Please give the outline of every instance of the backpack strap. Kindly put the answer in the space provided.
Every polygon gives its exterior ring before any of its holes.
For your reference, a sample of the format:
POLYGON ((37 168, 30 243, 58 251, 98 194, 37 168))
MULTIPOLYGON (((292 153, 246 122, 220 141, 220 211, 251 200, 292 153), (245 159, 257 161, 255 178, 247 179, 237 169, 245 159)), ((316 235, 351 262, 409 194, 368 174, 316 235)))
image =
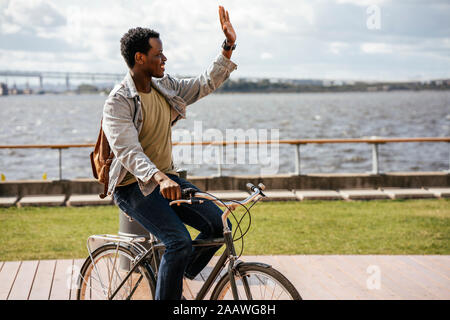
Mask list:
MULTIPOLYGON (((104 178, 104 182, 105 180, 103 193, 99 194, 100 199, 104 199, 107 195, 109 184, 109 170, 112 163, 114 156, 114 154, 111 150, 108 158, 105 163, 105 170, 103 170, 104 178)), ((137 104, 136 100, 140 98, 136 96, 133 100, 135 107, 135 111, 133 117, 133 126, 134 124, 137 112, 137 104)), ((103 118, 101 121, 101 125, 102 127, 102 122, 103 118)))

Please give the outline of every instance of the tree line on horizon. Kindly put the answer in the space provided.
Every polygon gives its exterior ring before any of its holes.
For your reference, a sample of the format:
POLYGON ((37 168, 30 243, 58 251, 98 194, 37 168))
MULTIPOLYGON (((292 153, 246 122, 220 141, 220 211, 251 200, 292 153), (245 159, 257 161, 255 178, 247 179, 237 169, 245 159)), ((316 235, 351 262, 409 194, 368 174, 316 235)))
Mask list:
MULTIPOLYGON (((343 82, 331 82, 327 83, 319 80, 278 81, 274 81, 269 79, 254 80, 238 79, 237 80, 229 79, 218 88, 215 92, 220 93, 281 93, 336 92, 358 91, 367 92, 383 91, 406 90, 450 90, 450 80, 435 80, 424 82, 368 82, 358 81, 349 83, 343 82)), ((91 84, 80 84, 76 91, 80 93, 95 93, 103 91, 108 94, 108 89, 102 90, 91 84)))

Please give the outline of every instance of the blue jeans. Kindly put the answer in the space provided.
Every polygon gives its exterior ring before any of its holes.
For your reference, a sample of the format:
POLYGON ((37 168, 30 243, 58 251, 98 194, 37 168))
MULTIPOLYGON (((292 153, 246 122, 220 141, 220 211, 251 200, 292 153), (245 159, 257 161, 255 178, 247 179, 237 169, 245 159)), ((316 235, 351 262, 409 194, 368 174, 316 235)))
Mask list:
MULTIPOLYGON (((156 287, 155 300, 176 300, 181 299, 182 293, 183 275, 190 279, 194 279, 208 263, 220 246, 206 247, 193 247, 190 235, 184 224, 188 225, 200 231, 196 239, 206 239, 223 237, 222 210, 212 202, 208 201, 200 204, 168 206, 170 201, 160 194, 159 186, 145 198, 136 182, 129 185, 116 188, 113 195, 115 203, 121 209, 164 243, 166 248, 160 264, 156 287)), ((189 182, 175 175, 168 174, 169 178, 180 185, 181 189, 190 188, 199 189, 189 182)), ((231 224, 228 220, 228 224, 231 230, 231 224)))

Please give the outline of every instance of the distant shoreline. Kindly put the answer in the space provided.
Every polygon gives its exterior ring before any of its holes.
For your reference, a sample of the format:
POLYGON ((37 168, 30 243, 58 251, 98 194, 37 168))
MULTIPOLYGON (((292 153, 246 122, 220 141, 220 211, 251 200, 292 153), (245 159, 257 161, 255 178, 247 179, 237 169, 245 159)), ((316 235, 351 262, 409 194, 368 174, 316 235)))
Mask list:
POLYGON ((228 91, 216 90, 213 94, 283 94, 287 93, 296 94, 311 94, 318 93, 316 94, 329 93, 367 93, 396 92, 404 92, 411 91, 415 92, 432 91, 449 91, 450 88, 442 89, 430 89, 420 89, 416 90, 410 89, 404 89, 382 90, 376 90, 372 91, 366 90, 345 90, 335 91, 331 90, 315 91, 272 91, 268 90, 264 91, 228 91))
MULTIPOLYGON (((219 95, 248 94, 309 94, 344 93, 375 93, 390 92, 394 93, 399 92, 436 92, 449 91, 450 88, 444 89, 428 89, 423 89, 415 90, 411 89, 407 90, 403 89, 385 90, 374 91, 362 90, 351 90, 331 91, 333 90, 325 91, 272 91, 268 90, 262 91, 229 91, 217 90, 211 94, 215 94, 219 95)), ((104 91, 98 92, 82 92, 68 91, 66 92, 51 92, 39 93, 23 94, 19 94, 0 96, 0 97, 17 96, 50 96, 59 95, 68 96, 89 95, 108 96, 109 92, 104 91)))
MULTIPOLYGON (((434 80, 423 82, 364 82, 353 81, 349 82, 337 81, 290 80, 276 80, 264 79, 256 81, 243 79, 233 80, 229 79, 213 92, 222 94, 229 93, 313 93, 340 92, 378 92, 401 91, 422 91, 426 90, 437 91, 445 91, 450 90, 450 79, 434 80)), ((53 94, 99 94, 108 95, 112 88, 110 87, 100 87, 90 84, 81 84, 72 90, 49 90, 53 94)), ((2 92, 0 96, 5 95, 26 95, 47 94, 48 92, 43 89, 25 88, 27 89, 8 89, 6 85, 2 83, 2 92)))
POLYGON ((272 82, 265 80, 255 82, 241 81, 227 81, 215 92, 222 93, 297 93, 312 93, 335 92, 376 92, 399 91, 419 91, 428 90, 439 91, 450 90, 450 80, 435 80, 427 82, 410 82, 394 83, 390 82, 368 83, 364 82, 344 83, 334 82, 329 84, 321 83, 302 83, 282 81, 278 82, 272 82))

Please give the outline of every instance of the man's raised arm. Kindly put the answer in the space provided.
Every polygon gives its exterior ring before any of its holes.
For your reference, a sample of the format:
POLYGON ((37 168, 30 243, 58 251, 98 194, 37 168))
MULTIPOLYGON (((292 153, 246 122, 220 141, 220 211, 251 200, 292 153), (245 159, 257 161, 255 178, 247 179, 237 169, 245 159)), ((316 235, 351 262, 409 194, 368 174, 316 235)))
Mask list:
POLYGON ((230 20, 228 12, 221 6, 219 6, 219 18, 222 30, 226 38, 222 47, 222 53, 218 55, 213 63, 200 75, 196 77, 185 79, 178 79, 168 76, 166 79, 177 95, 181 97, 188 105, 193 103, 217 89, 220 85, 228 79, 232 71, 234 71, 238 66, 230 60, 233 49, 234 50, 236 39, 236 34, 230 20))

